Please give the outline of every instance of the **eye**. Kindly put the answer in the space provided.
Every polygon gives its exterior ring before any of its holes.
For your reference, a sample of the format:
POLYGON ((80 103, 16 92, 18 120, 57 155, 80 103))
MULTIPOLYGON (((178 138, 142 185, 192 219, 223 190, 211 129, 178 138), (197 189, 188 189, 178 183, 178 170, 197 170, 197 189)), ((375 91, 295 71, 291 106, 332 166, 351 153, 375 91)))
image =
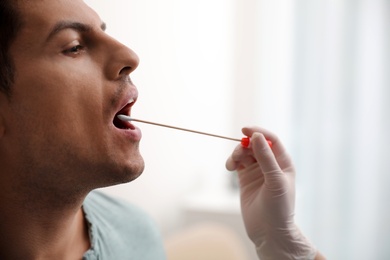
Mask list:
POLYGON ((75 56, 81 54, 85 49, 85 47, 79 44, 77 45, 75 45, 72 47, 63 51, 64 54, 66 55, 75 56))

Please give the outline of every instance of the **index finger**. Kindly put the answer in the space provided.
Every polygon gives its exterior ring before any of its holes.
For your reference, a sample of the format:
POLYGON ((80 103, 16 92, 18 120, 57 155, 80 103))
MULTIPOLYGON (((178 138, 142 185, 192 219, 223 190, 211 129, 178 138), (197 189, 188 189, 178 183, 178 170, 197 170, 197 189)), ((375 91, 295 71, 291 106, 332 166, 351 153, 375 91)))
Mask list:
POLYGON ((272 143, 272 147, 271 149, 274 155, 279 166, 283 169, 292 166, 292 162, 289 155, 288 155, 287 151, 277 135, 276 135, 272 132, 266 129, 259 127, 254 126, 256 127, 244 127, 242 130, 243 134, 247 136, 252 137, 253 134, 257 132, 263 134, 266 139, 271 141, 272 143))

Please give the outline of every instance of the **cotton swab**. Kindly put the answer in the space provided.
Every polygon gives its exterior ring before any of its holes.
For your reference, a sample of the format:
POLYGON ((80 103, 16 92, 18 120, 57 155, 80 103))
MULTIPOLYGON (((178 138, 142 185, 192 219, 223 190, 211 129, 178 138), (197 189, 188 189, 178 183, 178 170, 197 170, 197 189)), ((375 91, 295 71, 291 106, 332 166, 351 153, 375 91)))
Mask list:
MULTIPOLYGON (((168 128, 184 131, 210 136, 229 140, 241 142, 242 146, 247 148, 250 144, 250 138, 248 137, 244 137, 241 139, 234 138, 218 135, 213 134, 204 132, 197 131, 189 129, 173 126, 168 125, 164 124, 147 121, 133 118, 129 116, 123 115, 119 115, 117 116, 120 120, 127 121, 132 121, 149 124, 168 128)), ((269 141, 268 142, 271 148, 272 147, 272 143, 273 142, 269 141)))

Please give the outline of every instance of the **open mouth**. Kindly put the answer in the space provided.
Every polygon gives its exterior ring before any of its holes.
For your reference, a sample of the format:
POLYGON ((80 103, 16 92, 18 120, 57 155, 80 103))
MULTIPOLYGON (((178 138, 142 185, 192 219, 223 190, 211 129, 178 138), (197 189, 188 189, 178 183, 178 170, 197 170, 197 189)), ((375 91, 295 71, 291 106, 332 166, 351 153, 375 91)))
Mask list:
POLYGON ((114 126, 119 129, 128 130, 128 129, 133 130, 135 129, 134 125, 130 124, 132 123, 128 121, 124 121, 118 118, 118 115, 122 115, 129 116, 131 115, 131 108, 134 104, 135 103, 134 99, 131 99, 120 111, 116 113, 114 118, 113 121, 114 126))

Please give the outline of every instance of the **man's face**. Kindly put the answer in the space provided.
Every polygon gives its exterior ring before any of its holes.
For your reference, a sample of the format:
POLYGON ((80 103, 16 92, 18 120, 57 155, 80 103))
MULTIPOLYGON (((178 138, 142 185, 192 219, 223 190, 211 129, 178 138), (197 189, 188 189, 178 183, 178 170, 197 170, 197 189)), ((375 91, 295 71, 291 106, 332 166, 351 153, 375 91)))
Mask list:
POLYGON ((40 176, 42 183, 55 179, 72 185, 76 182, 83 186, 90 182, 91 186, 109 185, 134 179, 142 172, 144 164, 137 147, 142 135, 139 130, 130 124, 117 122, 114 118, 118 112, 129 115, 131 108, 131 102, 137 98, 137 91, 128 76, 137 66, 139 61, 135 53, 104 33, 104 25, 97 14, 80 0, 41 0, 39 1, 19 1, 24 24, 10 51, 16 67, 16 73, 12 96, 6 107, 6 134, 11 161, 18 162, 21 171, 29 171, 40 176))

